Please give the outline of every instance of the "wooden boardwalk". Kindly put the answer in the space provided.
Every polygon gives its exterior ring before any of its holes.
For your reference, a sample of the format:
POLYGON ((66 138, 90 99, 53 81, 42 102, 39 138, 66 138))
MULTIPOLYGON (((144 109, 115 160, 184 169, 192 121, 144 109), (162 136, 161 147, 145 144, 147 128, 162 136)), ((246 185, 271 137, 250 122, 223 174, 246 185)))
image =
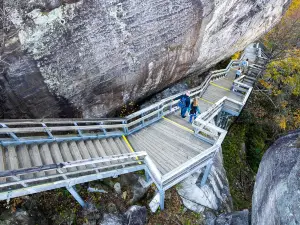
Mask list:
MULTIPOLYGON (((155 105, 145 114, 142 109, 140 114, 135 113, 126 120, 83 121, 80 125, 72 121, 54 121, 39 122, 35 120, 0 121, 0 136, 0 176, 0 200, 65 186, 71 179, 74 184, 103 178, 102 174, 107 172, 106 177, 142 169, 147 170, 156 184, 163 186, 163 180, 167 181, 169 186, 183 179, 184 169, 180 170, 183 166, 188 164, 200 155, 213 157, 211 153, 206 154, 207 150, 211 151, 214 144, 196 136, 193 125, 188 122, 188 116, 184 119, 180 117, 180 113, 170 100, 159 112, 161 105, 155 105), (178 175, 175 180, 170 179, 174 171, 178 171, 178 175), (64 132, 63 136, 53 137, 55 132, 59 133, 64 132), (36 188, 41 184, 50 184, 45 188, 36 188), (42 131, 49 136, 45 137, 41 136, 42 131), (154 172, 149 170, 150 166, 155 167, 154 172), (151 159, 145 161, 146 156, 151 159), (84 176, 91 179, 83 179, 84 176), (36 132, 33 136, 32 132, 36 132)), ((201 93, 194 96, 198 98, 201 115, 206 112, 211 111, 213 106, 223 98, 226 97, 242 104, 246 96, 231 90, 235 78, 236 66, 232 66, 218 79, 210 80, 201 93)), ((243 59, 250 58, 250 64, 257 63, 257 48, 252 45, 246 49, 243 59)), ((255 79, 245 79, 240 82, 251 87, 255 79)), ((233 108, 235 103, 229 102, 227 104, 233 108)))

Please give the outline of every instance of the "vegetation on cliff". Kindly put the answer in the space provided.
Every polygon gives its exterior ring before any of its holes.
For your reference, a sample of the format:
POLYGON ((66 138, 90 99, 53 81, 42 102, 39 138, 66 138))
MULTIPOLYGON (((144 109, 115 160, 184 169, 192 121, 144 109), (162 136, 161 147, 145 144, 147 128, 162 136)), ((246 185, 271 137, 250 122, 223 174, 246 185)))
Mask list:
POLYGON ((253 92, 246 106, 240 116, 232 126, 222 145, 223 151, 225 169, 226 169, 235 209, 251 208, 251 204, 252 194, 255 178, 261 158, 269 146, 280 136, 293 129, 299 128, 300 124, 300 52, 300 0, 294 0, 280 23, 267 33, 261 40, 266 48, 265 50, 269 57, 269 61, 261 79, 256 84, 253 92))

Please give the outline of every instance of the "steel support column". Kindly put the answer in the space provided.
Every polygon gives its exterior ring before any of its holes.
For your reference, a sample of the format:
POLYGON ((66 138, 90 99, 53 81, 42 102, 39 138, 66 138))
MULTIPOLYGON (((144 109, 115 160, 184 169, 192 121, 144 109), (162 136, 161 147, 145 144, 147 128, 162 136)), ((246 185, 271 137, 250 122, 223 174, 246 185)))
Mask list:
POLYGON ((151 178, 148 172, 146 171, 148 170, 144 170, 145 174, 145 181, 148 183, 151 179, 151 178))
POLYGON ((163 189, 159 189, 160 197, 160 210, 164 210, 164 206, 165 192, 163 189))
POLYGON ((206 170, 205 168, 204 174, 201 181, 201 187, 205 185, 206 183, 206 181, 210 172, 212 166, 212 162, 207 165, 206 166, 206 170))
POLYGON ((70 193, 77 201, 83 208, 84 206, 85 208, 86 204, 79 194, 77 192, 73 186, 69 187, 66 187, 67 189, 70 193))

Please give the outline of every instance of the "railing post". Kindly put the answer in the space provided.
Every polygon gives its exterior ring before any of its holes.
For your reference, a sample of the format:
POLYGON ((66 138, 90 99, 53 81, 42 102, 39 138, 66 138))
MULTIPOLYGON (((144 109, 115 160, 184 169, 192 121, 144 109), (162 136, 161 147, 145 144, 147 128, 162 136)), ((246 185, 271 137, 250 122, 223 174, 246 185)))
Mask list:
MULTIPOLYGON (((77 130, 80 137, 84 136, 83 135, 80 129, 77 130)), ((77 122, 74 122, 74 125, 77 126, 78 126, 77 122)))
MULTIPOLYGON (((107 133, 105 128, 101 128, 105 136, 107 133)), ((97 125, 103 125, 103 122, 101 122, 97 125)))
POLYGON ((84 201, 74 188, 73 186, 69 186, 71 187, 66 187, 67 189, 70 193, 77 201, 83 208, 84 206, 85 208, 86 204, 84 201))
POLYGON ((142 120, 142 126, 144 127, 145 126, 145 122, 143 118, 144 117, 144 113, 141 114, 142 120))
MULTIPOLYGON (((128 127, 126 127, 126 125, 123 127, 123 129, 125 134, 128 134, 128 127)), ((122 124, 126 124, 128 123, 126 122, 128 121, 124 120, 123 119, 122 124)))
POLYGON ((205 185, 207 179, 210 172, 212 166, 212 162, 211 162, 207 165, 206 166, 206 170, 205 168, 204 174, 201 181, 201 187, 205 185))
MULTIPOLYGON (((50 139, 54 139, 53 135, 52 134, 49 130, 45 129, 45 130, 48 135, 50 139)), ((47 127, 45 123, 42 123, 42 125, 44 128, 48 128, 47 127)))

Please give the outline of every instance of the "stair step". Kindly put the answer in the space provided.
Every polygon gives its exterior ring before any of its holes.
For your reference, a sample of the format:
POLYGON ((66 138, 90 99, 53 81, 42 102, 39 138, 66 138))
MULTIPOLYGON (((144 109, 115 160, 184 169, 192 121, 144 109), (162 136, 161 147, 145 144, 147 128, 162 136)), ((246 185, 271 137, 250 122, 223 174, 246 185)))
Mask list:
MULTIPOLYGON (((43 164, 39 150, 38 146, 36 145, 31 145, 28 150, 30 158, 31 158, 32 164, 34 166, 42 166, 43 164)), ((34 174, 36 175, 34 176, 41 177, 45 176, 45 172, 39 172, 34 174)))
MULTIPOLYGON (((68 145, 69 148, 72 155, 74 159, 75 160, 82 160, 83 158, 77 145, 76 142, 72 141, 73 142, 69 142, 68 145)), ((78 169, 81 170, 85 170, 86 168, 86 166, 82 165, 84 166, 79 166, 78 169)))
MULTIPOLYGON (((85 159, 90 159, 91 157, 88 151, 88 150, 85 145, 84 141, 78 141, 77 144, 79 150, 84 160, 85 159)), ((93 165, 89 164, 91 165, 86 165, 86 167, 90 169, 96 167, 96 165, 92 164, 93 165)))
MULTIPOLYGON (((31 168, 32 166, 31 161, 28 150, 26 145, 20 145, 18 146, 17 147, 17 153, 19 161, 19 164, 20 168, 31 168)), ((32 173, 29 173, 31 174, 21 175, 21 178, 30 179, 34 177, 32 173)))
MULTIPOLYGON (((66 142, 63 142, 59 144, 59 147, 61 151, 60 151, 64 162, 68 162, 77 161, 75 160, 74 160, 72 156, 69 148, 66 142)), ((69 170, 67 171, 73 172, 78 170, 76 169, 80 169, 75 167, 71 167, 67 169, 69 170)))
MULTIPOLYGON (((114 155, 118 155, 122 154, 115 142, 113 138, 108 138, 107 140, 109 145, 110 145, 111 148, 114 154, 114 155)), ((124 160, 118 160, 118 162, 124 162, 124 160)))
POLYGON ((110 156, 114 155, 114 153, 111 148, 111 147, 107 141, 106 139, 102 139, 100 140, 99 140, 105 151, 108 156, 110 156))
MULTIPOLYGON (((48 144, 42 144, 40 147, 40 152, 42 161, 44 165, 46 165, 53 164, 54 162, 51 154, 50 151, 48 144)), ((50 171, 46 171, 47 176, 48 175, 52 175, 56 174, 56 170, 52 170, 50 171)))
MULTIPOLYGON (((85 140, 86 146, 92 158, 98 158, 99 156, 97 150, 96 150, 94 145, 92 141, 91 140, 87 140, 86 142, 85 140)), ((98 163, 95 165, 99 166, 103 166, 103 163, 98 163)))
MULTIPOLYGON (((6 170, 14 170, 19 169, 19 165, 16 151, 15 146, 6 146, 8 147, 4 148, 4 153, 6 165, 6 170)), ((8 181, 14 181, 16 180, 12 178, 8 178, 8 181)))
POLYGON ((6 160, 8 164, 7 166, 8 170, 14 170, 19 169, 19 164, 16 150, 15 146, 8 146, 7 148, 7 152, 6 159, 8 160, 6 160))
MULTIPOLYGON (((103 157, 108 155, 107 154, 104 149, 99 140, 95 139, 97 140, 93 140, 93 144, 94 144, 99 156, 103 157)), ((105 162, 104 165, 109 165, 112 163, 108 162, 105 162)))
MULTIPOLYGON (((57 143, 51 143, 50 146, 50 150, 53 160, 56 164, 64 162, 62 155, 60 151, 60 149, 57 143)), ((70 172, 70 168, 66 169, 68 170, 64 169, 61 169, 61 171, 65 173, 66 171, 70 172)))

